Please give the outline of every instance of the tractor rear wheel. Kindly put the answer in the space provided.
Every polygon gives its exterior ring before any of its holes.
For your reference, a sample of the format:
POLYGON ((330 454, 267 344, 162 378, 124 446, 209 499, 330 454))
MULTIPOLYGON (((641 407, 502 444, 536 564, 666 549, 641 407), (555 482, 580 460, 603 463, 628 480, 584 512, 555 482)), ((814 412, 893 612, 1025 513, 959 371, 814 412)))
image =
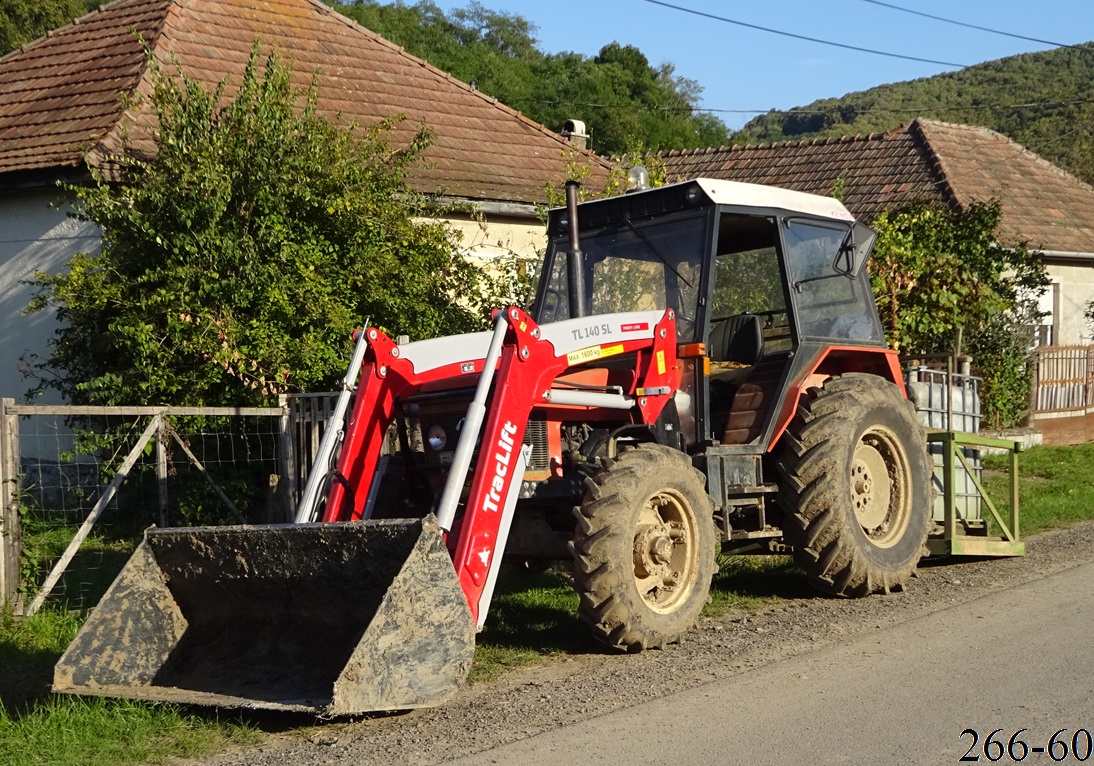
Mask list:
POLYGON ((645 444, 621 454, 615 461, 607 461, 595 477, 587 480, 587 494, 575 513, 577 523, 572 546, 575 586, 581 597, 579 616, 592 627, 595 636, 607 645, 632 652, 676 642, 696 623, 707 600, 714 570, 716 541, 712 507, 703 478, 685 454, 663 445, 645 444))
POLYGON ((784 437, 785 445, 778 462, 780 478, 777 500, 783 514, 783 530, 787 542, 793 546, 795 558, 815 587, 837 596, 861 596, 905 588, 925 550, 931 511, 931 471, 924 432, 913 407, 893 384, 875 375, 851 374, 829 379, 799 411, 784 437))

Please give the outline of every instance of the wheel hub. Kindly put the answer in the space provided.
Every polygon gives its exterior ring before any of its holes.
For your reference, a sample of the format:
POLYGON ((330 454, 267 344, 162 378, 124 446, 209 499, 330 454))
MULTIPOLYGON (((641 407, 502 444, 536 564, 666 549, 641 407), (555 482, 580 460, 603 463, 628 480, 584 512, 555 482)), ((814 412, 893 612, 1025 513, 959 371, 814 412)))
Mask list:
POLYGON ((672 561, 675 547, 683 538, 682 530, 673 530, 670 524, 656 524, 640 528, 635 536, 634 551, 635 573, 637 577, 646 578, 655 577, 660 579, 664 585, 670 587, 678 580, 679 573, 672 570, 672 561))
POLYGON ((636 527, 633 546, 634 582, 641 596, 651 608, 661 611, 671 611, 675 603, 686 596, 697 554, 691 542, 691 534, 679 501, 672 493, 663 492, 650 497, 643 510, 640 523, 636 527))
POLYGON ((861 526, 868 534, 879 530, 885 522, 889 512, 891 495, 891 484, 884 458, 874 446, 863 442, 856 450, 851 472, 852 493, 855 513, 861 526))

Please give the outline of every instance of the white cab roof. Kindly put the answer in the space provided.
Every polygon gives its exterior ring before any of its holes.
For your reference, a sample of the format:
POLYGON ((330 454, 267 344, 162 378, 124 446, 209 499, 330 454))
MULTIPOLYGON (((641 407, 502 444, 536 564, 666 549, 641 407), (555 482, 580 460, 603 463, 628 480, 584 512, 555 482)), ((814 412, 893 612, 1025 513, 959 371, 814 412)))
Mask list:
POLYGON ((853 221, 854 217, 838 199, 763 185, 722 180, 700 178, 695 180, 711 200, 719 204, 751 207, 774 208, 845 221, 853 221))

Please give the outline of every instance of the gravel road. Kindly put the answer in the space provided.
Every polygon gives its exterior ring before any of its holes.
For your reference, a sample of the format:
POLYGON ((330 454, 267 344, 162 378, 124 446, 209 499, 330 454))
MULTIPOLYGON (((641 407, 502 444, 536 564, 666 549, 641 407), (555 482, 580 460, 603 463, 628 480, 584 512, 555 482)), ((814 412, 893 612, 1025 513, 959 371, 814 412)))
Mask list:
POLYGON ((455 700, 436 708, 345 723, 332 723, 269 736, 262 746, 232 751, 190 763, 223 766, 311 766, 339 764, 402 764, 426 766, 512 742, 563 725, 621 709, 840 642, 851 636, 890 626, 1094 560, 1094 521, 1027 539, 1027 556, 1019 559, 926 562, 906 592, 857 600, 839 600, 805 594, 803 589, 760 611, 732 612, 720 618, 707 619, 680 645, 636 655, 592 654, 551 659, 538 666, 511 672, 496 681, 467 687, 455 700))

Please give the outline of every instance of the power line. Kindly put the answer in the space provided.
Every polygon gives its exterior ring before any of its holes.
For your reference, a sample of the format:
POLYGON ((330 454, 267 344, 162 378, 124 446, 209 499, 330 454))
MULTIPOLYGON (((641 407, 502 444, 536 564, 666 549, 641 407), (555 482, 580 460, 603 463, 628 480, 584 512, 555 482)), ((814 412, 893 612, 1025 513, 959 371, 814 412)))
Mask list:
POLYGON ((957 68, 966 68, 967 65, 923 58, 865 48, 811 37, 765 27, 744 22, 664 2, 660 0, 645 0, 645 2, 702 17, 769 33, 834 47, 888 57, 924 63, 928 63, 957 68))
POLYGON ((1017 39, 1063 48, 1067 48, 1094 53, 1094 49, 1077 45, 1070 45, 1021 35, 946 18, 899 6, 879 0, 861 0, 864 2, 902 12, 942 22, 1017 39))
POLYGON ((514 104, 539 104, 547 106, 561 106, 597 109, 626 109, 653 112, 691 112, 741 114, 769 114, 822 115, 844 110, 853 112, 856 116, 882 113, 911 114, 1003 110, 1016 110, 1036 108, 1056 108, 1085 105, 1094 101, 1090 99, 1063 101, 1030 102, 1015 104, 984 104, 964 106, 940 107, 915 107, 893 108, 878 107, 860 108, 852 107, 848 108, 834 107, 826 109, 812 109, 794 108, 781 110, 777 109, 734 109, 706 108, 687 106, 661 107, 630 103, 609 104, 555 100, 523 99, 511 99, 514 104))
POLYGON ((1017 110, 1037 108, 1058 108, 1072 106, 1079 106, 1091 103, 1090 98, 1081 100, 1033 102, 1014 104, 985 104, 943 107, 933 106, 895 108, 879 107, 858 108, 854 107, 838 107, 811 110, 796 108, 781 110, 774 109, 761 111, 743 110, 712 110, 698 109, 694 111, 705 111, 765 114, 771 112, 785 114, 814 114, 821 115, 843 110, 852 111, 855 115, 880 114, 921 114, 927 112, 934 113, 1007 110, 1017 110))

